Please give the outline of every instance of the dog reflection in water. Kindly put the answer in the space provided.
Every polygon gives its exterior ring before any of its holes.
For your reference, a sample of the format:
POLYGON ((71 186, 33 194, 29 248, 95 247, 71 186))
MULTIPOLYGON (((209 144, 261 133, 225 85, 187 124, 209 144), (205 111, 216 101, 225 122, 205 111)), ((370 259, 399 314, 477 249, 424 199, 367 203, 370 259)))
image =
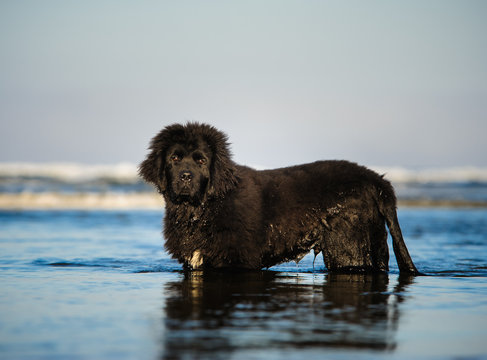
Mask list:
POLYGON ((167 295, 165 307, 166 315, 164 347, 166 359, 176 355, 191 357, 205 353, 216 359, 228 358, 229 354, 253 350, 263 351, 272 348, 298 349, 303 347, 316 348, 348 348, 382 350, 391 350, 395 348, 395 334, 400 314, 397 305, 403 300, 404 292, 414 278, 408 277, 399 277, 396 284, 389 286, 388 274, 353 274, 297 275, 262 271, 242 273, 204 272, 187 272, 183 281, 168 284, 165 290, 167 295))

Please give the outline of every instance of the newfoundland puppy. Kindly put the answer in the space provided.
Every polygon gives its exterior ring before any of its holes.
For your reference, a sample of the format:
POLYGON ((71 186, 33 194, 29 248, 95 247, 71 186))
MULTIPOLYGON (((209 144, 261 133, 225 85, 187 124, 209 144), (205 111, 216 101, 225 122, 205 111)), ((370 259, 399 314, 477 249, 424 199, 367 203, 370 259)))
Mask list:
POLYGON ((403 273, 418 274, 403 239, 396 214, 396 198, 391 184, 381 176, 366 168, 347 161, 322 161, 279 169, 259 171, 232 162, 226 135, 210 125, 195 123, 168 125, 151 140, 148 157, 140 164, 139 173, 147 181, 155 185, 164 198, 166 209, 164 223, 165 249, 188 269, 220 268, 261 269, 292 260, 298 261, 313 249, 315 256, 322 252, 327 271, 342 272, 383 272, 388 270, 388 252, 386 224, 392 236, 393 246, 399 269, 403 273))

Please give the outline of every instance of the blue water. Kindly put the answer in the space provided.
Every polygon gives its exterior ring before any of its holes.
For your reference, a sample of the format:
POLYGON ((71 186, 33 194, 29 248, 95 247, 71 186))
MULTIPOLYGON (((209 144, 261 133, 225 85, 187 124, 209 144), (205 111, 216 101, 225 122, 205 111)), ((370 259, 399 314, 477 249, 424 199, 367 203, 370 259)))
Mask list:
POLYGON ((393 257, 390 262, 391 274, 380 276, 326 274, 320 256, 313 267, 313 258, 310 254, 298 264, 289 263, 274 267, 269 271, 246 273, 182 273, 180 265, 164 252, 161 231, 162 211, 0 211, 0 359, 321 359, 325 358, 396 359, 487 359, 487 213, 487 209, 405 208, 399 211, 399 218, 409 250, 418 268, 429 276, 410 278, 400 277, 393 257))

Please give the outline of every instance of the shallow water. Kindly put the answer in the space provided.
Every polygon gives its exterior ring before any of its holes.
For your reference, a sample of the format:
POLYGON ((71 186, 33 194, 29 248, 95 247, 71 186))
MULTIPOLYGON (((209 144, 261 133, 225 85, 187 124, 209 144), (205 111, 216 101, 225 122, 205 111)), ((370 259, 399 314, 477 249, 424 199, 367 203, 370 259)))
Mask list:
POLYGON ((313 269, 313 258, 310 254, 298 264, 288 263, 263 271, 248 273, 183 273, 180 266, 162 250, 161 211, 0 211, 0 359, 7 359, 179 359, 253 359, 392 358, 402 359, 487 358, 487 209, 408 209, 399 211, 399 217, 410 252, 418 268, 429 276, 411 278, 399 276, 395 260, 391 258, 389 275, 375 276, 326 274, 320 256, 313 269))

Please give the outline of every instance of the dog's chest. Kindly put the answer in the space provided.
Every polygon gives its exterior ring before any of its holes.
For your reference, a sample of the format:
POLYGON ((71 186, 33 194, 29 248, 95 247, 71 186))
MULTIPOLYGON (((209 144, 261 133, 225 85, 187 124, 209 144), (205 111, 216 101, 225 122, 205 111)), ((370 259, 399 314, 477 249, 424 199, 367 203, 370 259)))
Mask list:
POLYGON ((206 230, 208 227, 208 220, 202 217, 201 214, 184 214, 184 216, 166 216, 165 223, 166 227, 173 233, 180 237, 188 239, 188 240, 193 239, 199 235, 207 232, 206 230))
POLYGON ((175 209, 168 209, 164 220, 165 226, 165 230, 164 231, 167 242, 170 248, 169 250, 185 253, 187 255, 202 247, 210 235, 210 222, 204 207, 198 207, 193 209, 183 207, 179 207, 175 209))

